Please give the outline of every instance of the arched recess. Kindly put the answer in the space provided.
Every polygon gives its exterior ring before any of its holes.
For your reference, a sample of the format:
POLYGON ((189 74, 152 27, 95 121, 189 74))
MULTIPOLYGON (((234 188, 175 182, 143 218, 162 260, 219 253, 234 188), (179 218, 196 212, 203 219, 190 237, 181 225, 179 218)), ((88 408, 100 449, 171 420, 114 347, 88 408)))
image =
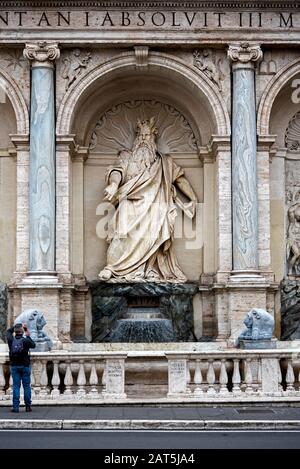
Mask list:
POLYGON ((15 150, 10 139, 10 134, 18 134, 23 136, 28 135, 29 129, 29 118, 26 103, 17 84, 5 71, 0 69, 0 201, 0 237, 1 241, 0 260, 0 280, 6 282, 10 280, 14 271, 16 270, 16 239, 17 199, 17 174, 15 150))
MULTIPOLYGON (((276 135, 274 149, 271 153, 270 166, 270 197, 271 249, 271 262, 272 270, 275 274, 275 280, 279 282, 286 276, 288 270, 287 255, 287 243, 288 223, 287 211, 294 202, 294 196, 300 187, 300 150, 294 146, 295 130, 300 125, 296 118, 297 114, 300 110, 299 94, 298 89, 300 81, 300 59, 296 59, 280 69, 278 73, 270 81, 263 94, 258 108, 257 131, 259 136, 276 135)), ((298 139, 300 143, 300 134, 298 129, 298 139)))
POLYGON ((26 103, 24 98, 17 84, 5 71, 0 69, 0 80, 1 96, 6 96, 11 103, 13 108, 16 120, 16 133, 26 135, 29 133, 29 115, 26 103))
MULTIPOLYGON (((280 69, 278 73, 274 76, 265 89, 260 101, 258 108, 257 117, 257 133, 261 136, 265 135, 269 135, 270 131, 270 122, 272 109, 275 101, 280 92, 290 80, 296 76, 300 71, 300 57, 280 69)), ((293 91, 291 88, 291 93, 293 91)))
MULTIPOLYGON (((206 185, 210 193, 206 195, 210 205, 214 204, 215 179, 213 160, 208 163, 209 155, 201 155, 213 135, 226 136, 230 134, 230 121, 226 106, 217 88, 201 71, 194 69, 175 57, 158 53, 149 53, 148 67, 137 67, 135 53, 127 52, 95 68, 73 86, 65 96, 59 108, 57 124, 57 135, 75 134, 77 143, 82 147, 90 147, 92 134, 104 115, 111 115, 127 103, 144 101, 148 107, 150 102, 154 103, 153 108, 160 106, 179 118, 196 143, 190 153, 186 148, 176 155, 170 150, 170 154, 175 157, 175 161, 184 168, 187 177, 197 192, 199 202, 204 202, 204 173, 210 177, 206 179, 206 185), (203 160, 209 168, 203 168, 203 160)), ((96 207, 102 201, 107 166, 113 162, 117 152, 107 152, 90 148, 88 158, 83 165, 81 157, 74 159, 73 170, 73 234, 72 273, 77 274, 83 273, 89 279, 94 279, 105 261, 106 244, 96 239, 95 233, 96 207), (83 199, 80 202, 79 179, 83 178, 83 199), (79 229, 80 212, 84 220, 83 227, 79 229), (84 258, 83 269, 79 266, 81 254, 84 258), (84 248, 77 247, 84 238, 84 248)), ((174 242, 183 270, 189 275, 184 266, 198 265, 198 271, 192 272, 191 280, 198 280, 203 270, 202 253, 202 244, 197 251, 184 252, 179 241, 174 242)), ((202 222, 212 230, 206 233, 212 246, 209 250, 214 251, 214 211, 207 208, 208 220, 202 222)), ((211 267, 207 272, 214 272, 214 252, 211 257, 211 267)), ((124 146, 133 144, 124 138, 124 146)))
MULTIPOLYGON (((208 101, 210 110, 216 125, 215 130, 215 135, 224 136, 230 134, 230 118, 224 101, 216 87, 207 77, 203 72, 194 69, 181 60, 162 53, 150 52, 148 60, 147 71, 160 69, 166 71, 171 79, 172 74, 177 75, 191 84, 196 90, 200 90, 203 95, 208 101)), ((76 82, 65 96, 59 108, 57 120, 57 135, 66 135, 72 132, 72 125, 76 112, 89 88, 104 76, 108 81, 110 76, 115 76, 119 73, 122 74, 127 69, 136 69, 136 60, 134 52, 129 52, 120 55, 120 56, 98 66, 85 75, 81 80, 76 82)))

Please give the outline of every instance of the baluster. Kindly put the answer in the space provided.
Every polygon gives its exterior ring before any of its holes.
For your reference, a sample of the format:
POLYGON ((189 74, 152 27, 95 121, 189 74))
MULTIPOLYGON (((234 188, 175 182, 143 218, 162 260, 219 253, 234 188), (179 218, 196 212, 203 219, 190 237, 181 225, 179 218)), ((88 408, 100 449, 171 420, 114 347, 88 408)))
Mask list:
POLYGON ((186 393, 189 394, 191 393, 191 387, 190 389, 191 383, 191 373, 190 364, 189 360, 187 360, 186 367, 186 380, 187 384, 186 393))
POLYGON ((281 363, 280 358, 279 357, 277 362, 278 364, 278 377, 279 389, 282 394, 283 392, 282 380, 282 376, 281 363))
POLYGON ((233 359, 233 364, 234 366, 233 371, 233 375, 232 380, 233 386, 232 390, 233 394, 238 395, 239 395, 242 393, 241 388, 241 378, 239 364, 240 366, 240 360, 238 359, 233 359))
POLYGON ((66 364, 66 370, 64 378, 64 382, 65 390, 63 394, 65 396, 71 396, 72 394, 72 387, 74 382, 71 370, 71 366, 70 361, 67 361, 66 364))
POLYGON ((31 394, 32 398, 36 397, 35 381, 34 370, 33 372, 33 367, 31 364, 30 385, 31 383, 31 394))
POLYGON ((41 364, 40 383, 41 388, 40 393, 40 397, 47 397, 48 391, 48 384, 47 365, 47 361, 45 360, 41 360, 41 364))
POLYGON ((209 362, 207 374, 207 378, 208 387, 207 394, 211 395, 215 395, 216 393, 216 391, 214 387, 215 381, 215 371, 213 365, 213 359, 209 359, 208 362, 209 362))
POLYGON ((291 359, 288 359, 288 363, 286 377, 286 382, 287 384, 286 391, 290 393, 294 393, 295 387, 294 389, 295 377, 291 359))
POLYGON ((10 398, 13 394, 13 380, 11 372, 8 373, 10 373, 9 380, 9 386, 6 392, 6 393, 10 398))
POLYGON ((201 386, 202 382, 201 362, 201 360, 200 359, 196 359, 195 369, 194 378, 195 389, 194 390, 194 395, 199 396, 199 395, 203 395, 203 391, 201 386))
POLYGON ((225 395, 227 395, 229 392, 227 388, 228 378, 228 376, 226 368, 226 359, 221 359, 221 364, 220 377, 219 379, 221 387, 220 388, 220 394, 225 395))
POLYGON ((59 362, 58 360, 54 360, 53 363, 53 373, 52 377, 51 384, 53 388, 51 392, 51 397, 55 399, 60 397, 59 384, 60 386, 60 379, 58 366, 59 362))
POLYGON ((105 393, 106 387, 106 375, 107 369, 106 362, 105 360, 104 365, 102 376, 102 382, 101 380, 103 388, 102 390, 104 394, 105 393))
POLYGON ((3 368, 4 366, 1 362, 0 365, 0 400, 3 400, 5 395, 5 386, 6 382, 5 381, 4 370, 3 368))
POLYGON ((245 381, 246 387, 245 391, 247 394, 251 394, 253 393, 253 389, 252 382, 253 382, 251 366, 251 358, 247 358, 244 360, 245 368, 245 381))
POLYGON ((84 367, 84 362, 83 360, 79 360, 79 370, 77 378, 77 387, 78 385, 77 393, 76 393, 79 398, 83 397, 86 395, 86 391, 84 387, 86 384, 86 377, 84 367))
POLYGON ((258 392, 261 393, 262 391, 262 363, 261 359, 258 359, 258 378, 257 376, 258 384, 258 392))
POLYGON ((90 397, 98 397, 99 395, 97 388, 98 382, 98 376, 97 376, 95 360, 92 360, 91 363, 91 371, 89 379, 89 384, 91 387, 90 394, 89 392, 90 397))

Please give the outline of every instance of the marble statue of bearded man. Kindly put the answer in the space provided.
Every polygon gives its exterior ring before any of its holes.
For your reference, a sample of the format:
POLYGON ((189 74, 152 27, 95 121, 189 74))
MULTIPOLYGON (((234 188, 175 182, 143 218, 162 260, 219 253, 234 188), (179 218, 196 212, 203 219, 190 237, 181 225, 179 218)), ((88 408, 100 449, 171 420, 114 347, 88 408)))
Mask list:
POLYGON ((176 194, 176 187, 191 201, 180 205, 192 219, 194 217, 196 204, 196 195, 184 175, 183 171, 173 160, 170 155, 161 155, 157 150, 155 140, 157 133, 154 118, 148 120, 137 120, 137 131, 132 150, 124 150, 120 152, 116 164, 108 169, 107 176, 107 186, 104 191, 106 200, 115 204, 116 210, 109 226, 107 260, 107 265, 99 274, 99 278, 104 281, 133 281, 137 282, 152 281, 185 282, 187 280, 179 265, 172 248, 176 210, 175 198, 178 202, 176 194))

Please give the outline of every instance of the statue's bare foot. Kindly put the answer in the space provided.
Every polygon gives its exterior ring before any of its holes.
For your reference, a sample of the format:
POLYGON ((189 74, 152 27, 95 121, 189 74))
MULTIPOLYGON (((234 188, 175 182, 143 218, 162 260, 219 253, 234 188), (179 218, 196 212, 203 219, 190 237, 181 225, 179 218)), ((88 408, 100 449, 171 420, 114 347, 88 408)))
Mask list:
POLYGON ((112 275, 112 272, 108 269, 104 268, 98 275, 98 276, 101 280, 106 281, 110 279, 112 275))

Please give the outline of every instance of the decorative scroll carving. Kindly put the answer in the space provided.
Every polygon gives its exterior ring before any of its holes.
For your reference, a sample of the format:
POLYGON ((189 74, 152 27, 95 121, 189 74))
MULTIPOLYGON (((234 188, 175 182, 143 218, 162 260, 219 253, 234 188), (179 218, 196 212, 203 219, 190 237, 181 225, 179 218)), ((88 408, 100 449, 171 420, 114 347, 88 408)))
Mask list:
POLYGON ((251 61, 255 62, 262 59, 262 51, 259 45, 251 45, 248 43, 242 43, 237 45, 230 45, 228 51, 228 55, 229 59, 233 62, 239 62, 246 63, 251 61))
POLYGON ((194 66, 203 72, 211 81, 217 85, 219 91, 222 91, 222 86, 221 82, 225 78, 221 71, 220 67, 221 57, 217 63, 211 49, 204 49, 202 50, 195 50, 193 54, 194 60, 194 66))
POLYGON ((60 51, 56 43, 50 43, 39 41, 41 42, 27 44, 23 52, 25 58, 32 61, 37 65, 42 64, 49 61, 53 61, 59 58, 60 54, 60 51))
POLYGON ((72 55, 63 59, 64 66, 61 74, 62 78, 66 80, 66 85, 65 89, 67 91, 77 78, 81 75, 83 71, 87 69, 90 61, 91 61, 91 52, 84 53, 79 49, 77 48, 72 51, 72 55))
POLYGON ((193 131, 190 125, 186 119, 180 112, 170 105, 154 100, 136 100, 122 103, 105 112, 98 121, 91 135, 89 146, 90 150, 95 150, 107 153, 117 154, 120 150, 124 148, 124 141, 129 148, 132 147, 135 134, 135 130, 134 125, 141 116, 146 119, 148 119, 155 115, 156 124, 158 129, 157 142, 158 150, 163 153, 183 153, 196 152, 200 144, 197 140, 193 131))
POLYGON ((291 275, 300 276, 300 179, 296 181, 295 178, 295 174, 290 170, 287 175, 286 203, 288 207, 287 212, 288 223, 286 248, 287 254, 288 274, 291 275))
POLYGON ((298 111, 292 118, 289 122, 285 135, 285 142, 286 146, 289 151, 299 151, 300 147, 300 111, 298 111))

